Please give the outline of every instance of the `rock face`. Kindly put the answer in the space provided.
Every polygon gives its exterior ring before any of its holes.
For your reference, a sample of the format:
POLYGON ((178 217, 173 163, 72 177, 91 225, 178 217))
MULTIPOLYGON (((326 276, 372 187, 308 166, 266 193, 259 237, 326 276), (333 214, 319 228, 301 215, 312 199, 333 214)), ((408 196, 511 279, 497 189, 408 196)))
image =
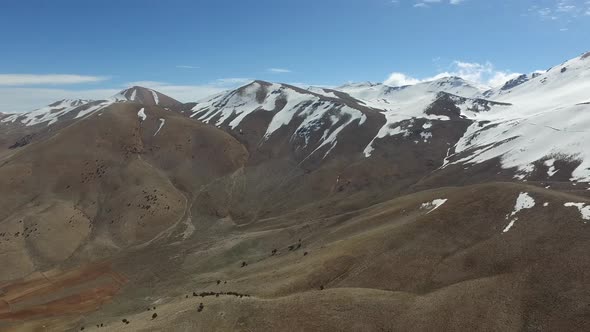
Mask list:
POLYGON ((590 126, 588 90, 590 59, 584 55, 538 76, 524 78, 487 91, 456 77, 397 88, 373 83, 351 84, 334 89, 312 87, 304 89, 290 85, 258 81, 189 105, 147 88, 133 87, 103 101, 68 100, 29 113, 0 115, 0 265, 0 329, 45 327, 56 331, 94 327, 115 330, 125 327, 136 330, 450 330, 583 330, 590 329, 584 271, 590 268, 588 233, 590 162, 586 127, 590 126), (157 306, 157 315, 144 309, 157 306))
POLYGON ((523 74, 515 78, 510 80, 504 84, 501 88, 501 90, 506 91, 504 90, 509 90, 528 81, 529 80, 529 76, 525 74, 523 74))

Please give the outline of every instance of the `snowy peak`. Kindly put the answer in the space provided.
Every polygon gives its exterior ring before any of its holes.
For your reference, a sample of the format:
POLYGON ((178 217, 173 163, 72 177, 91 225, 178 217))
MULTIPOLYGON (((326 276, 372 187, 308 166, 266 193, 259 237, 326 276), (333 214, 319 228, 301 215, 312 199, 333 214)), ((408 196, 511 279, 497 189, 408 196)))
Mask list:
POLYGON ((283 118, 282 122, 287 121, 304 109, 312 113, 320 108, 341 108, 345 107, 356 108, 360 114, 365 107, 360 104, 356 104, 354 99, 345 100, 327 90, 320 93, 285 84, 271 83, 263 81, 256 81, 235 90, 217 95, 199 102, 193 109, 192 117, 208 123, 214 123, 219 126, 226 125, 232 128, 237 127, 244 118, 254 112, 261 111, 272 112, 276 114, 283 118))
POLYGON ((347 127, 361 126, 374 111, 347 95, 337 91, 323 90, 319 93, 284 84, 279 84, 262 81, 256 81, 232 91, 220 94, 197 104, 192 110, 192 117, 206 123, 241 133, 259 133, 255 139, 259 147, 276 138, 280 140, 285 139, 293 144, 301 153, 305 153, 304 160, 312 156, 326 157, 338 143, 339 134, 347 127))
POLYGON ((151 106, 158 105, 164 107, 177 107, 182 105, 182 103, 172 98, 157 91, 147 88, 138 86, 134 86, 127 89, 123 90, 111 98, 111 100, 118 101, 124 101, 135 102, 140 103, 144 105, 151 106))
POLYGON ((520 82, 509 82, 513 86, 507 86, 487 92, 486 97, 500 101, 504 101, 516 104, 530 104, 534 103, 538 107, 538 111, 554 108, 560 106, 572 105, 588 101, 590 97, 587 92, 590 88, 590 55, 587 53, 551 68, 543 73, 537 73, 527 77, 517 78, 520 82))
POLYGON ((48 107, 57 108, 55 109, 62 107, 64 108, 69 107, 74 107, 81 106, 90 102, 92 102, 92 100, 78 99, 64 99, 59 101, 58 101, 48 105, 48 107))
POLYGON ((417 86, 425 86, 431 92, 443 92, 469 98, 481 93, 487 88, 479 86, 460 77, 454 76, 449 77, 445 77, 441 78, 431 81, 417 84, 417 86))

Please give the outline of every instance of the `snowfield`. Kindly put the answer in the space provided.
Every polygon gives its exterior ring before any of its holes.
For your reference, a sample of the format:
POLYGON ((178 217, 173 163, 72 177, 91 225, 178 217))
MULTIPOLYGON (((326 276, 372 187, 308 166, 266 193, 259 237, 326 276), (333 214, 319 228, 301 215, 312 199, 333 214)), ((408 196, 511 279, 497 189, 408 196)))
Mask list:
POLYGON ((553 166, 555 160, 552 156, 558 155, 581 164, 573 172, 571 181, 590 182, 590 143, 590 117, 590 105, 584 103, 588 98, 590 87, 590 57, 580 57, 571 60, 507 91, 499 89, 485 95, 489 99, 512 104, 514 106, 495 108, 478 116, 478 121, 488 121, 483 127, 475 121, 455 148, 455 153, 466 152, 469 156, 453 162, 470 164, 479 163, 499 157, 504 168, 515 168, 519 170, 524 180, 535 168, 534 163, 546 159, 550 177, 558 171, 553 166))
POLYGON ((565 207, 574 207, 578 208, 582 218, 585 220, 590 220, 590 204, 580 203, 569 202, 564 204, 565 207))
POLYGON ((535 205, 535 201, 529 194, 525 192, 521 192, 517 198, 514 208, 511 214, 507 215, 506 219, 512 218, 507 226, 503 229, 503 233, 507 233, 514 225, 517 220, 516 214, 525 209, 532 209, 535 205))

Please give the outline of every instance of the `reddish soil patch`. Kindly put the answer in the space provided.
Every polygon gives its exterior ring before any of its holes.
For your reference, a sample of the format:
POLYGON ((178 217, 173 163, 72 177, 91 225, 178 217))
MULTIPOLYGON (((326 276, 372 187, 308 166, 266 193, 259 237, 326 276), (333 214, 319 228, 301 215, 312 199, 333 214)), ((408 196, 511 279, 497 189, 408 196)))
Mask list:
POLYGON ((127 280, 124 276, 113 271, 109 263, 102 263, 62 272, 49 274, 41 274, 33 279, 16 280, 0 287, 0 320, 9 320, 9 321, 84 313, 98 309, 104 303, 112 299, 118 292, 127 280))

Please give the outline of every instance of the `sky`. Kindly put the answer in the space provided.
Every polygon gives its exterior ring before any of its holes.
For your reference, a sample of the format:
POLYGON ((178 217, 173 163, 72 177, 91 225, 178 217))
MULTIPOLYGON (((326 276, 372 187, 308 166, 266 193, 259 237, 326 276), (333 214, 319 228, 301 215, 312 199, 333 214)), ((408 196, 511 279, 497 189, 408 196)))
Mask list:
POLYGON ((442 75, 457 75, 484 85, 496 85, 517 74, 543 70, 590 50, 590 0, 232 0, 0 0, 0 113, 29 111, 63 98, 104 99, 129 86, 138 85, 150 87, 185 102, 192 101, 242 85, 254 79, 303 85, 333 86, 360 81, 384 82, 391 85, 411 84, 442 75))

